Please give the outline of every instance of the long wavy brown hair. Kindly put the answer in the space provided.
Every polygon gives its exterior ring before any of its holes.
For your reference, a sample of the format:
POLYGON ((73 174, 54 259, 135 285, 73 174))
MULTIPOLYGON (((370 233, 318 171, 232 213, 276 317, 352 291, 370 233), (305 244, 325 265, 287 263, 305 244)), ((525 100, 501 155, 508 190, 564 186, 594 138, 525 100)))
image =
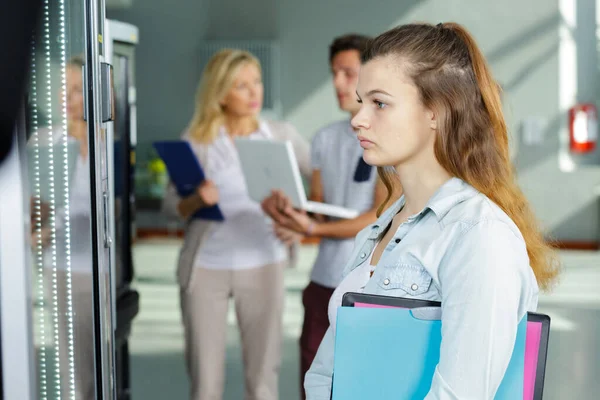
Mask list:
MULTIPOLYGON (((554 250, 548 244, 541 233, 536 219, 524 195, 517 184, 509 153, 508 133, 502 109, 499 86, 494 80, 484 57, 470 33, 460 25, 453 22, 435 25, 425 24, 410 24, 391 29, 372 40, 362 57, 363 64, 378 57, 394 56, 418 89, 424 105, 434 111, 438 119, 438 132, 435 144, 435 157, 450 174, 467 182, 494 202, 514 221, 525 239, 530 263, 540 288, 549 289, 559 273, 559 263, 554 250)), ((382 210, 393 196, 397 179, 388 169, 379 168, 379 174, 389 193, 382 210)))

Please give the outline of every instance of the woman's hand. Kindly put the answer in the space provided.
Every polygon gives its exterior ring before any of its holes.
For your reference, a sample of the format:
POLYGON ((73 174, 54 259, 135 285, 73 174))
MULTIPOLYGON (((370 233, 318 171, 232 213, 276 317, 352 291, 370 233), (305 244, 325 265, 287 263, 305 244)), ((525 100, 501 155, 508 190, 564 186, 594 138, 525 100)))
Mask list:
POLYGON ((272 191, 270 196, 264 199, 261 204, 262 210, 278 224, 285 217, 284 210, 291 207, 291 202, 287 196, 282 192, 278 190, 272 191))
POLYGON ((278 224, 274 224, 274 231, 279 240, 283 243, 288 246, 299 241, 305 236, 292 230, 286 228, 278 224))
POLYGON ((45 225, 51 213, 51 208, 47 203, 43 202, 37 198, 32 196, 30 199, 30 225, 32 233, 35 228, 37 220, 39 219, 42 225, 45 225), (36 205, 39 201, 40 208, 36 210, 36 205))
POLYGON ((306 215, 305 211, 300 211, 293 209, 290 199, 280 191, 273 191, 270 197, 264 199, 261 205, 264 212, 272 218, 279 227, 287 229, 303 235, 314 233, 313 229, 316 225, 315 221, 306 215))
POLYGON ((216 205, 219 201, 219 194, 217 186, 211 181, 207 179, 198 186, 195 192, 184 198, 180 199, 177 205, 177 211, 183 219, 187 219, 195 213, 199 209, 216 205))
POLYGON ((52 237, 52 233, 50 227, 42 227, 41 230, 34 230, 31 234, 31 247, 34 252, 38 247, 41 240, 41 245, 43 249, 47 248, 50 245, 52 237))
POLYGON ((283 227, 301 234, 306 235, 310 235, 314 234, 314 230, 317 224, 314 220, 307 215, 305 211, 299 211, 290 207, 289 207, 283 211, 283 216, 278 223, 283 227))
POLYGON ((197 193, 201 200, 204 205, 208 206, 212 206, 216 205, 219 201, 219 194, 217 186, 210 180, 205 180, 197 189, 197 193))

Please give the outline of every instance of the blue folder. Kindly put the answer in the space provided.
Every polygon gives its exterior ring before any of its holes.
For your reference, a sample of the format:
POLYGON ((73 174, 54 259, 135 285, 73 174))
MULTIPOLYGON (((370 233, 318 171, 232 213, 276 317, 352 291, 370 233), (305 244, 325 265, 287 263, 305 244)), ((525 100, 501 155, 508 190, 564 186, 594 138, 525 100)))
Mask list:
MULTIPOLYGON (((165 164, 170 178, 177 190, 179 197, 185 197, 191 195, 196 189, 205 179, 205 175, 203 170, 188 141, 157 141, 152 144, 165 164)), ((223 221, 224 217, 219 207, 217 205, 200 209, 190 218, 218 221, 223 221)))
MULTIPOLYGON (((441 320, 418 319, 413 315, 417 310, 394 308, 371 308, 339 307, 337 315, 332 400, 362 400, 366 399, 389 400, 423 400, 429 391, 440 356, 441 336, 441 320)), ((518 327, 517 337, 511 360, 504 378, 496 395, 495 400, 508 400, 523 399, 523 382, 527 321, 524 317, 518 327)))

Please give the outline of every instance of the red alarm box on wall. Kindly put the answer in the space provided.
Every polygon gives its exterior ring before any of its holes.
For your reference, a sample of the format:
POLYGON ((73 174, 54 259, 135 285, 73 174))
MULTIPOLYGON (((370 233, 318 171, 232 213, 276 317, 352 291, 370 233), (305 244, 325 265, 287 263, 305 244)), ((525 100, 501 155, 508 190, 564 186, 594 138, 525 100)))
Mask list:
POLYGON ((570 147, 571 152, 578 153, 587 153, 595 151, 598 133, 598 115, 596 106, 591 103, 582 103, 574 106, 569 110, 569 125, 570 147))

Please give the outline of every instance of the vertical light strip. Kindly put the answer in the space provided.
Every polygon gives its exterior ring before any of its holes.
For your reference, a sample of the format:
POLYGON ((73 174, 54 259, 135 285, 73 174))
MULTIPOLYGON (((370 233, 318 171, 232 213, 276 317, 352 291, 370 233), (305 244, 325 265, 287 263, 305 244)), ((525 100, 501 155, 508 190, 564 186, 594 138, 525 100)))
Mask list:
POLYGON ((570 107, 575 104, 577 96, 578 66, 577 68, 577 43, 574 34, 577 28, 577 11, 576 4, 571 0, 559 0, 559 7, 560 19, 558 35, 559 39, 558 59, 559 95, 559 111, 563 117, 559 135, 560 149, 558 155, 559 166, 562 172, 572 172, 576 169, 576 165, 570 153, 569 148, 568 122, 566 116, 570 107))
POLYGON ((31 140, 33 141, 34 155, 34 181, 35 185, 33 194, 34 200, 34 208, 33 212, 35 221, 34 231, 36 235, 36 239, 35 258, 37 270, 37 281, 38 289, 37 294, 38 300, 42 305, 39 310, 39 323, 40 343, 41 343, 39 356, 40 370, 40 400, 48 400, 48 395, 47 358, 46 347, 47 343, 46 338, 46 313, 44 281, 42 229, 41 200, 40 171, 39 134, 37 86, 37 77, 36 42, 35 35, 32 37, 31 48, 31 127, 32 131, 31 140))
POLYGON ((56 398, 61 399, 60 362, 60 350, 59 309, 58 276, 57 259, 56 220, 55 215, 57 210, 55 196, 54 145, 55 139, 52 127, 52 99, 51 54, 50 15, 48 0, 44 0, 44 31, 43 35, 46 60, 47 108, 48 118, 47 122, 49 142, 49 163, 48 167, 49 175, 49 195, 50 211, 49 220, 51 231, 50 239, 51 243, 52 265, 52 280, 53 324, 54 338, 55 360, 55 372, 54 377, 56 398))
POLYGON ((62 101, 62 108, 61 112, 63 132, 62 133, 62 140, 64 156, 64 186, 64 212, 65 242, 66 292, 67 307, 66 314, 67 318, 68 362, 69 384, 69 390, 68 399, 75 400, 75 386, 74 337, 73 314, 72 277, 71 254, 70 206, 69 201, 70 196, 69 179, 68 125, 67 112, 66 57, 65 5, 64 0, 60 0, 59 4, 60 30, 59 38, 61 59, 62 91, 61 89, 62 101))

